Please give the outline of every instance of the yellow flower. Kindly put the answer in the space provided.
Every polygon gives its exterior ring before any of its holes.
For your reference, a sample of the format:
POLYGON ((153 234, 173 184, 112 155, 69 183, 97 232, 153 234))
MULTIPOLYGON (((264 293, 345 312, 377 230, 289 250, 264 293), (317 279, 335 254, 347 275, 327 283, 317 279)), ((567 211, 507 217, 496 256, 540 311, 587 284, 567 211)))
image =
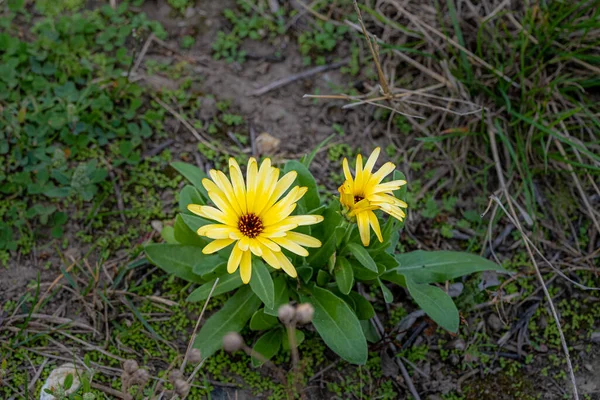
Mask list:
POLYGON ((227 265, 227 271, 232 275, 239 267, 242 280, 245 284, 250 281, 252 270, 252 254, 263 259, 267 264, 276 269, 282 269, 289 275, 295 278, 297 273, 293 265, 281 250, 283 248, 301 256, 307 256, 308 252, 304 247, 321 247, 320 241, 308 235, 291 231, 299 226, 315 224, 322 221, 323 217, 319 215, 291 215, 299 201, 307 191, 306 187, 295 186, 285 196, 281 198, 298 176, 294 170, 279 178, 279 169, 271 166, 271 162, 268 158, 263 161, 259 168, 255 159, 250 157, 247 169, 247 179, 245 183, 240 167, 232 157, 229 162, 231 182, 222 171, 211 170, 209 174, 212 180, 205 178, 202 183, 216 207, 193 204, 187 205, 190 211, 202 217, 219 223, 201 226, 196 233, 215 240, 203 248, 203 254, 212 254, 234 243, 227 265))
POLYGON ((369 226, 373 229, 379 241, 383 242, 380 226, 377 217, 373 211, 379 209, 402 221, 406 215, 402 208, 407 208, 407 204, 393 196, 393 191, 406 184, 406 180, 399 180, 381 183, 384 178, 395 170, 395 165, 390 162, 383 165, 376 173, 371 172, 381 151, 379 147, 372 152, 363 168, 362 155, 357 155, 355 176, 353 179, 346 157, 343 161, 343 169, 346 180, 339 188, 341 204, 347 208, 349 217, 356 217, 361 240, 364 246, 368 246, 370 242, 370 235, 369 226))

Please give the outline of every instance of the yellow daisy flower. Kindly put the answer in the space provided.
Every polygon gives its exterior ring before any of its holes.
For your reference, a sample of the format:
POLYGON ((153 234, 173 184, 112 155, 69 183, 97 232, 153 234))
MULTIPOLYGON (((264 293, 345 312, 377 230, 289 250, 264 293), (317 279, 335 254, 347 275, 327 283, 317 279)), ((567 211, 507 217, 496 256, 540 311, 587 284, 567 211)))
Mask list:
POLYGON ((297 227, 303 225, 312 225, 322 221, 323 217, 319 215, 291 215, 297 203, 307 191, 306 187, 295 186, 285 196, 281 198, 298 176, 294 170, 279 179, 280 169, 271 166, 271 162, 268 158, 263 161, 259 168, 256 159, 250 158, 247 168, 247 178, 245 183, 240 167, 234 158, 229 159, 231 182, 222 171, 211 170, 209 173, 212 180, 205 178, 202 183, 216 207, 193 204, 188 205, 188 210, 204 218, 219 222, 200 227, 196 233, 215 240, 203 248, 203 254, 212 254, 234 243, 227 265, 227 270, 231 275, 240 267, 241 280, 246 284, 250 281, 252 270, 252 254, 263 259, 267 264, 276 269, 282 269, 293 278, 297 277, 297 272, 292 264, 282 251, 283 248, 301 256, 307 256, 308 252, 303 246, 316 248, 322 246, 320 241, 308 235, 291 231, 297 227))
POLYGON ((379 146, 372 152, 363 168, 362 155, 357 155, 355 177, 353 178, 346 157, 343 161, 343 169, 346 180, 339 188, 341 204, 349 211, 347 216, 356 217, 361 240, 364 246, 368 246, 370 242, 370 235, 369 226, 373 229, 379 241, 383 242, 380 226, 377 217, 373 211, 379 209, 401 221, 407 216, 401 208, 407 208, 407 204, 393 196, 393 191, 406 184, 406 180, 399 180, 381 183, 384 178, 395 170, 395 165, 389 161, 376 172, 372 172, 380 152, 379 146))

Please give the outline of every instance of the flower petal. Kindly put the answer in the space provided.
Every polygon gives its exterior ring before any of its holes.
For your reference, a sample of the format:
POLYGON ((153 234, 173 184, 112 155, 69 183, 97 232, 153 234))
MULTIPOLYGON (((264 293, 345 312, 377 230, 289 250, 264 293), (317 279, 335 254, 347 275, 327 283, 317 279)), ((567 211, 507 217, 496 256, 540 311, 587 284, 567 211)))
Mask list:
POLYGON ((354 181, 351 173, 350 170, 347 158, 344 158, 342 165, 343 165, 343 170, 345 177, 346 181, 350 182, 351 185, 354 181))
POLYGON ((248 284, 250 280, 252 272, 252 265, 251 261, 252 255, 250 251, 244 251, 241 258, 240 269, 240 273, 242 281, 244 284, 248 284))
POLYGON ((258 183, 257 181, 258 169, 257 162, 255 158, 251 157, 248 162, 246 180, 247 185, 246 190, 247 212, 252 214, 254 211, 254 205, 256 198, 257 194, 257 187, 258 183))
POLYGON ((296 232, 287 232, 285 238, 286 238, 302 246, 317 248, 322 245, 321 241, 311 236, 302 233, 296 232))
POLYGON ((370 174, 379 156, 380 152, 380 147, 376 147, 371 154, 368 159, 364 167, 364 171, 370 174))
POLYGON ((253 238, 249 239, 249 247, 252 253, 259 257, 263 256, 262 255, 262 251, 260 243, 256 238, 253 238))
POLYGON ((281 267, 287 274, 293 278, 297 278, 297 273, 294 267, 287 257, 282 253, 280 252, 276 252, 278 253, 274 253, 278 260, 281 267))
POLYGON ((261 244, 262 250, 262 257, 267 263, 267 264, 276 269, 281 269, 281 264, 274 251, 273 251, 266 246, 261 244))
POLYGON ((322 222, 324 219, 324 217, 320 215, 293 215, 295 216, 290 216, 281 223, 293 224, 297 224, 298 226, 302 226, 311 225, 322 222))
POLYGON ((356 215, 357 221, 360 237, 362 242, 365 247, 369 246, 370 241, 369 222, 368 216, 366 212, 362 212, 356 215))
POLYGON ((227 272, 230 274, 234 273, 237 270, 241 260, 243 253, 239 248, 239 246, 234 246, 228 260, 227 267, 227 272))
POLYGON ((214 220, 230 226, 235 226, 236 228, 238 222, 234 215, 228 215, 221 211, 211 206, 206 206, 194 204, 189 204, 187 207, 189 211, 204 218, 214 220))
POLYGON ((243 214, 247 213, 246 197, 246 193, 245 184, 241 170, 237 162, 234 158, 229 158, 229 164, 230 174, 234 193, 243 214))
POLYGON ((308 256, 308 251, 295 242, 291 240, 286 237, 275 237, 270 240, 272 240, 279 245, 284 248, 294 253, 304 257, 308 256))
POLYGON ((368 211, 367 214, 369 219, 369 223, 371 227, 375 233, 378 239, 382 244, 383 240, 379 222, 377 218, 377 217, 373 211, 368 211))
POLYGON ((231 234, 237 231, 237 228, 232 227, 227 225, 219 224, 209 224, 201 227, 197 230, 197 234, 201 236, 205 236, 212 239, 225 239, 229 238, 232 239, 231 234))
POLYGON ((232 239, 217 239, 215 240, 214 240, 203 248, 202 251, 205 254, 211 254, 216 252, 228 246, 235 241, 232 239))

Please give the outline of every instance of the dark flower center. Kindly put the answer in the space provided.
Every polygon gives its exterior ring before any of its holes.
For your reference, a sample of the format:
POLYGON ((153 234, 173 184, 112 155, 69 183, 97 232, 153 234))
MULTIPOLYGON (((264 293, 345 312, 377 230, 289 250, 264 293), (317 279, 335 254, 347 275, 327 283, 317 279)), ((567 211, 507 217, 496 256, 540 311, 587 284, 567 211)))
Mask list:
POLYGON ((238 223, 238 228, 242 234, 250 238, 253 238, 259 235, 263 230, 263 226, 262 222, 260 218, 254 214, 251 213, 241 216, 238 223))
POLYGON ((364 197, 360 196, 354 196, 354 203, 358 203, 360 201, 364 199, 364 197))

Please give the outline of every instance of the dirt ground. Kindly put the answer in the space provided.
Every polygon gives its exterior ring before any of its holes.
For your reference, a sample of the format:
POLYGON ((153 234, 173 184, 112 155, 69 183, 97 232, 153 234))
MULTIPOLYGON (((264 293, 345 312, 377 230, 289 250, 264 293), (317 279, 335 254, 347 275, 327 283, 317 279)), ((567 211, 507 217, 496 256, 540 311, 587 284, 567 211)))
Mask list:
MULTIPOLYGON (((150 44, 136 73, 141 82, 158 90, 178 87, 179 82, 167 76, 145 74, 148 60, 167 61, 187 61, 195 76, 190 91, 200 94, 207 93, 232 101, 232 107, 245 118, 250 128, 258 135, 265 132, 279 140, 279 145, 262 144, 263 153, 279 161, 298 157, 308 152, 335 131, 333 124, 343 127, 344 135, 338 136, 318 154, 312 169, 326 189, 333 193, 338 188, 330 173, 339 169, 339 162, 328 159, 327 152, 334 145, 346 143, 366 153, 375 146, 392 146, 402 155, 399 169, 407 171, 409 182, 419 180, 423 182, 417 197, 429 190, 455 192, 459 210, 483 213, 486 206, 473 202, 475 196, 486 197, 498 188, 494 179, 484 188, 457 174, 453 165, 464 163, 471 155, 467 150, 462 159, 449 160, 443 153, 409 152, 423 144, 413 139, 418 135, 403 135, 386 120, 373 119, 377 108, 369 106, 343 109, 344 100, 315 100, 302 97, 306 94, 339 93, 339 88, 353 87, 366 92, 365 87, 375 83, 340 73, 340 68, 331 68, 258 95, 253 93, 276 81, 291 77, 310 68, 303 65, 297 44, 286 36, 272 42, 245 40, 242 46, 249 56, 243 65, 213 60, 211 46, 217 34, 228 23, 223 17, 223 9, 236 7, 233 0, 203 1, 185 18, 175 14, 165 0, 145 1, 140 10, 163 24, 170 38, 164 46, 156 41, 150 44), (192 35, 196 40, 192 48, 185 51, 177 49, 178 37, 192 35), (419 170, 410 169, 409 164, 418 161, 427 167, 419 170)), ((527 327, 517 326, 527 308, 536 302, 545 304, 540 291, 520 301, 497 305, 489 296, 489 304, 462 309, 467 327, 463 336, 457 338, 428 331, 429 321, 420 319, 407 327, 414 336, 412 346, 427 346, 432 353, 411 369, 414 382, 422 399, 549 399, 570 398, 569 380, 565 378, 559 381, 541 370, 550 365, 555 372, 565 368, 559 347, 537 342, 533 346, 529 341, 527 327), (497 341, 512 325, 515 335, 501 348, 488 348, 485 354, 498 361, 493 368, 477 368, 477 355, 461 351, 478 342, 484 334, 497 341), (516 371, 505 368, 503 361, 516 359, 524 366, 516 371), (528 354, 536 356, 530 364, 524 361, 528 354), (498 314, 503 321, 501 327, 495 327, 498 314), (442 359, 440 351, 452 354, 442 359)), ((6 268, 0 268, 0 293, 3 301, 16 300, 26 291, 34 290, 32 283, 39 279, 42 294, 59 275, 64 261, 50 248, 41 243, 31 255, 14 257, 6 268)), ((600 343, 589 341, 570 343, 580 390, 589 399, 600 399, 600 343)), ((459 238, 447 239, 432 231, 432 222, 415 213, 409 217, 403 239, 413 239, 411 247, 427 249, 462 249, 465 242, 459 238)), ((168 115, 168 139, 143 144, 148 151, 171 139, 168 148, 176 159, 182 154, 201 167, 210 166, 210 162, 197 151, 197 139, 178 121, 168 115)), ((51 298, 40 312, 96 325, 84 311, 83 303, 72 299, 67 290, 51 298)), ((81 260, 84 256, 91 266, 101 257, 94 253, 87 255, 87 246, 77 241, 74 233, 87 227, 69 221, 65 232, 73 239, 63 256, 67 260, 81 260)), ((595 308, 599 299, 573 287, 559 279, 554 280, 557 300, 581 302, 585 299, 595 308)), ((323 381, 337 381, 341 373, 335 369, 325 372, 307 388, 308 398, 346 398, 326 390, 323 381)), ((373 381, 377 385, 386 380, 392 381, 401 398, 409 398, 406 383, 394 366, 382 358, 383 377, 373 381)), ((212 399, 242 399, 267 398, 244 389, 217 386, 210 395, 212 399)), ((128 261, 127 250, 106 261, 109 276, 128 261)), ((330 63, 345 59, 349 50, 348 44, 341 44, 329 59, 330 63)), ((134 281, 156 272, 148 265, 128 275, 127 279, 134 281)), ((160 196, 166 207, 174 208, 174 191, 166 188, 160 196)), ((408 312, 414 309, 405 293, 398 289, 395 304, 403 304, 408 312)), ((202 105, 198 119, 206 119, 217 105, 208 101, 202 105)), ((139 241, 160 237, 151 227, 145 227, 139 241)), ((497 248, 498 254, 508 253, 513 242, 505 240, 497 248)), ((431 128, 438 133, 453 127, 453 118, 448 118, 445 125, 431 128)), ((600 324, 597 320, 580 330, 598 331, 600 324)), ((232 140, 224 136, 222 142, 225 150, 232 140)), ((185 348, 186 342, 183 337, 174 347, 185 348)), ((546 311, 544 318, 547 324, 554 323, 546 311)), ((327 353, 328 362, 321 369, 336 359, 327 353)), ((375 345, 370 351, 381 352, 381 346, 375 345)), ((0 326, 8 315, 0 313, 0 326)), ((497 227, 498 234, 509 224, 497 227)), ((456 218, 454 213, 440 218, 456 218)))

